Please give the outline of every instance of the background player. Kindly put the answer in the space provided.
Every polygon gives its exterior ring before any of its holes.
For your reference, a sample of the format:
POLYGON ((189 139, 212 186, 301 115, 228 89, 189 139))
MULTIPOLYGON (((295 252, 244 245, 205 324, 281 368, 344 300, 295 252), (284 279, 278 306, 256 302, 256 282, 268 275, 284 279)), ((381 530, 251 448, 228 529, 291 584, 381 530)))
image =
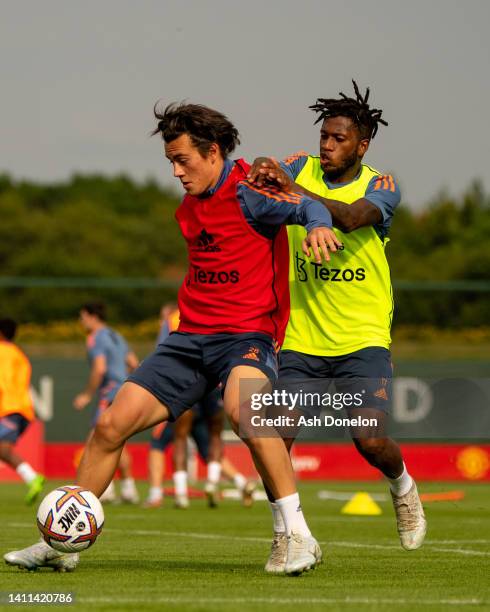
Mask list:
MULTIPOLYGON (((174 441, 175 423, 165 422, 153 427, 149 456, 149 479, 150 487, 148 497, 144 504, 145 508, 156 508, 162 506, 163 496, 162 484, 165 467, 165 460, 164 451, 174 441)), ((221 463, 221 476, 233 482, 235 486, 241 494, 243 506, 250 507, 253 503, 253 494, 258 483, 245 477, 226 456, 222 456, 221 463)), ((208 425, 204 416, 194 409, 190 413, 192 417, 192 422, 190 434, 195 443, 198 452, 202 460, 207 463, 208 459, 209 437, 208 425)), ((181 508, 185 508, 189 505, 187 481, 188 482, 187 469, 184 469, 178 477, 173 472, 175 506, 181 508)), ((212 495, 208 495, 208 502, 211 507, 215 507, 217 503, 217 492, 213 486, 212 495)), ((187 412, 182 416, 187 416, 187 412)))
MULTIPOLYGON (((357 449, 369 463, 380 470, 389 481, 402 547, 409 550, 422 546, 426 530, 426 521, 415 483, 407 471, 398 445, 385 434, 385 419, 390 403, 392 367, 390 350, 390 330, 393 312, 393 300, 389 269, 385 254, 392 217, 401 197, 398 186, 392 175, 383 175, 361 162, 380 124, 388 125, 381 117, 382 111, 368 106, 369 87, 363 97, 354 81, 355 98, 340 94, 340 99, 320 99, 309 108, 320 114, 317 122, 321 121, 319 158, 298 152, 280 165, 273 160, 258 160, 250 174, 251 180, 276 182, 281 188, 298 190, 323 202, 332 215, 336 233, 345 247, 335 262, 335 269, 317 265, 304 259, 301 252, 304 230, 289 226, 291 314, 280 358, 280 377, 286 384, 295 379, 335 379, 338 391, 352 391, 352 380, 357 379, 370 387, 369 396, 362 409, 349 411, 349 416, 375 417, 378 422, 378 430, 351 432, 357 449)), ((285 543, 280 515, 272 504, 276 535, 269 564, 269 571, 281 571, 285 561, 285 543)))
POLYGON ((45 479, 43 475, 37 473, 28 462, 23 459, 14 449, 16 442, 34 418, 34 410, 30 392, 31 366, 27 357, 14 342, 17 326, 14 320, 6 318, 0 320, 0 459, 15 470, 29 488, 25 500, 27 504, 33 503, 42 489, 45 479))
MULTIPOLYGON (((88 334, 86 343, 88 357, 90 365, 90 373, 86 388, 74 398, 73 405, 76 410, 83 410, 96 395, 96 406, 91 422, 91 433, 100 417, 113 401, 117 392, 129 373, 137 367, 138 363, 137 357, 128 347, 127 343, 121 335, 106 324, 106 306, 100 302, 92 302, 83 305, 80 311, 80 322, 88 334)), ((138 503, 139 498, 131 471, 131 458, 129 452, 123 447, 118 467, 121 475, 121 500, 130 503, 138 503)), ((113 502, 117 501, 114 484, 112 480, 107 489, 101 497, 102 501, 113 502)))
MULTIPOLYGON (((174 423, 161 423, 153 428, 149 456, 149 472, 150 488, 145 507, 160 507, 163 498, 162 483, 164 468, 164 451, 170 443, 175 442, 173 458, 174 470, 173 474, 174 488, 174 499, 176 507, 187 508, 189 504, 188 492, 187 453, 189 436, 193 438, 200 456, 208 466, 205 490, 210 507, 216 507, 218 502, 218 485, 221 474, 232 481, 240 492, 244 506, 249 507, 253 502, 253 492, 256 487, 256 483, 245 478, 223 454, 222 435, 224 424, 223 401, 217 388, 189 411, 185 413, 174 423), (213 452, 210 457, 210 446, 213 452)), ((179 312, 176 304, 165 304, 160 310, 160 329, 157 344, 164 342, 169 335, 179 327, 179 312)))

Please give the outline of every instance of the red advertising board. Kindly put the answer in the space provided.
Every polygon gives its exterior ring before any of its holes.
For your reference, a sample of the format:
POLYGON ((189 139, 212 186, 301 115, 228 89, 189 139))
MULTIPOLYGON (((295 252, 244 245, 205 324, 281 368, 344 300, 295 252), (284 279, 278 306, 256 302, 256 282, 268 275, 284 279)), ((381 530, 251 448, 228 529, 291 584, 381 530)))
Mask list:
MULTIPOLYGON (((490 481, 490 444, 424 444, 414 443, 401 445, 404 458, 410 472, 417 480, 490 481)), ((381 478, 380 473, 369 465, 358 453, 352 444, 311 444, 303 443, 294 446, 293 462, 298 478, 302 480, 377 480, 381 478)), ((74 480, 83 445, 79 443, 43 443, 43 423, 35 420, 18 442, 16 449, 34 468, 50 478, 74 480)), ((228 443, 226 447, 225 454, 245 476, 257 476, 246 445, 238 443, 228 443)), ((148 444, 136 443, 127 445, 133 460, 133 469, 136 479, 147 479, 148 444)), ((20 479, 15 471, 0 461, 0 481, 20 479)), ((171 446, 166 452, 166 477, 170 478, 172 470, 171 446)), ((198 460, 197 474, 200 479, 205 475, 205 466, 198 460)))
MULTIPOLYGON (((418 480, 490 481, 490 445, 440 444, 414 444, 402 445, 403 456, 411 474, 418 480)), ((352 444, 299 444, 294 447, 293 462, 299 478, 305 480, 376 480, 381 478, 380 473, 369 465, 358 453, 352 444)), ((81 451, 83 445, 77 444, 50 443, 46 445, 45 462, 45 472, 48 477, 73 480, 81 451)), ((247 476, 254 476, 255 472, 248 449, 241 443, 226 445, 226 456, 247 476)), ((148 444, 128 444, 132 456, 135 476, 139 479, 147 479, 148 444)), ((166 455, 166 476, 171 477, 171 454, 169 449, 166 455)), ((204 466, 199 462, 198 477, 204 476, 204 466)))
MULTIPOLYGON (((43 441, 44 439, 44 426, 41 421, 37 420, 31 423, 16 445, 15 449, 17 453, 37 471, 43 473, 45 470, 45 463, 44 463, 46 451, 43 441)), ((14 470, 0 460, 0 481, 11 481, 20 480, 20 478, 14 470)))

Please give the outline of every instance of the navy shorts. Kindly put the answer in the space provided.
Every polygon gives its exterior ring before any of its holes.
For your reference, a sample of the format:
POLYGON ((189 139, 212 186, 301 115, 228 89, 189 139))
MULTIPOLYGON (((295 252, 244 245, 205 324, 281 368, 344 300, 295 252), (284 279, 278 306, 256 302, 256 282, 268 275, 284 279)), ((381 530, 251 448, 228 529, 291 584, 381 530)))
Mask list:
POLYGON ((307 390, 326 391, 326 386, 333 381, 337 392, 352 394, 358 392, 363 392, 362 406, 366 408, 372 408, 386 412, 390 411, 392 391, 392 374, 393 370, 390 351, 382 347, 368 347, 345 355, 329 357, 311 355, 289 350, 281 351, 279 355, 279 378, 276 387, 289 389, 293 386, 312 387, 307 390))
MULTIPOLYGON (((190 434, 194 441, 201 457, 206 463, 209 453, 209 437, 208 420, 223 410, 223 404, 220 392, 218 387, 192 408, 194 415, 192 426, 190 434)), ((155 427, 152 433, 151 448, 157 450, 164 451, 173 440, 174 434, 174 428, 173 423, 161 423, 155 427)))
MULTIPOLYGON (((200 455, 204 462, 207 462, 209 451, 209 432, 207 422, 202 418, 195 416, 190 434, 194 441, 200 455)), ((174 441, 174 424, 169 422, 164 422, 154 427, 150 445, 152 449, 162 452, 174 441)))
POLYGON ((129 376, 128 381, 139 385, 146 389, 168 408, 171 414, 171 420, 176 420, 181 414, 200 401, 220 383, 224 386, 232 369, 240 365, 252 366, 263 372, 273 383, 277 377, 277 358, 272 338, 264 334, 258 333, 228 334, 191 334, 180 332, 173 332, 156 350, 151 356, 144 360, 137 370, 129 376))
POLYGON ((13 413, 0 418, 0 442, 8 442, 15 443, 31 422, 22 415, 18 413, 13 413))
POLYGON ((151 440, 150 445, 152 449, 161 451, 162 452, 173 442, 174 436, 174 429, 173 424, 165 421, 153 427, 151 436, 151 440))
POLYGON ((95 428, 98 421, 101 416, 107 409, 112 403, 121 385, 120 383, 112 383, 106 387, 100 390, 96 405, 92 415, 90 424, 91 428, 95 428))

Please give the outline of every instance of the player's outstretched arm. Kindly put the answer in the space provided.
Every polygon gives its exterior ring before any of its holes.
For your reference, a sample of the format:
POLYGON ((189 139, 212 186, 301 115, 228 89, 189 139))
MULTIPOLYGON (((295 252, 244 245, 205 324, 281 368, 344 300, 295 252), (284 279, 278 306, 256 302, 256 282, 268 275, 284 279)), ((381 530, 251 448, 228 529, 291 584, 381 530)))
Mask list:
POLYGON ((133 351, 129 351, 126 357, 126 365, 128 369, 129 373, 135 370, 139 365, 139 360, 135 353, 133 351))
POLYGON ((332 229, 332 217, 326 208, 316 200, 294 192, 286 192, 270 185, 261 187, 248 181, 243 181, 238 187, 238 197, 244 203, 247 214, 251 215, 255 221, 268 226, 293 225, 302 225, 308 232, 302 248, 309 257, 311 249, 317 263, 321 263, 322 255, 326 262, 330 260, 329 251, 336 252, 343 245, 332 229))
POLYGON ((331 213, 334 225, 344 233, 349 233, 362 227, 375 225, 382 222, 383 217, 379 208, 368 200, 364 198, 359 199, 351 204, 347 204, 336 200, 324 198, 314 194, 303 188, 300 189, 306 195, 309 193, 324 205, 331 213))
POLYGON ((89 403, 97 390, 102 383, 107 367, 105 356, 99 355, 94 358, 91 369, 88 382, 86 388, 74 398, 73 405, 76 410, 83 410, 89 403))
POLYGON ((266 184, 273 185, 287 192, 295 191, 320 202, 328 209, 332 216, 334 226, 344 232, 348 233, 365 226, 375 225, 383 221, 383 215, 379 207, 366 198, 361 198, 350 205, 333 199, 328 199, 320 196, 295 183, 291 176, 283 169, 278 161, 272 157, 258 157, 254 161, 249 171, 248 178, 250 182, 260 186, 266 184))

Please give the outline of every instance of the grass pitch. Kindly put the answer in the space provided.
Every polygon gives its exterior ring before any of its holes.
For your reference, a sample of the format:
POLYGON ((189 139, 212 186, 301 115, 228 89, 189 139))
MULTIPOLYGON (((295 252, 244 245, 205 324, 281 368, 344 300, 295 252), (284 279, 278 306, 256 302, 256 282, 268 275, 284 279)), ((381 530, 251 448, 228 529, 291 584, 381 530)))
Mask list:
MULTIPOLYGON (((314 571, 299 577, 269 576, 263 570, 271 538, 270 512, 265 502, 257 502, 252 509, 242 508, 237 501, 225 500, 217 510, 208 509, 202 499, 193 500, 189 510, 175 510, 168 498, 163 508, 147 510, 131 506, 106 507, 106 526, 98 542, 83 555, 75 573, 59 574, 47 568, 30 573, 0 564, 0 592, 74 592, 75 608, 81 610, 257 610, 364 610, 482 610, 490 608, 490 485, 420 484, 421 491, 441 491, 453 488, 463 489, 467 495, 462 501, 425 504, 429 527, 426 545, 418 551, 407 552, 400 549, 391 503, 381 503, 383 516, 357 517, 340 515, 341 501, 321 501, 316 494, 323 488, 354 491, 386 492, 385 484, 335 483, 324 484, 302 484, 301 489, 302 503, 310 524, 324 551, 324 564, 314 571)), ((34 522, 35 510, 23 506, 24 487, 19 484, 0 484, 0 549, 2 553, 32 544, 38 537, 34 522)), ((60 483, 51 483, 47 491, 60 483)))

